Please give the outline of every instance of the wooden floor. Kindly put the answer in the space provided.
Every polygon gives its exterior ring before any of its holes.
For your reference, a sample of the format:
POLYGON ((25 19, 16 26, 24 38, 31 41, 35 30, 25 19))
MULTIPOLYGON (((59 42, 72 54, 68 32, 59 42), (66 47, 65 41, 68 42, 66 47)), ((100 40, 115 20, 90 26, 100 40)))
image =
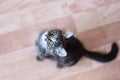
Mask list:
POLYGON ((94 61, 85 57, 80 60, 75 66, 61 69, 57 69, 55 65, 56 65, 56 63, 49 60, 47 60, 40 62, 36 61, 35 56, 34 43, 37 35, 40 30, 45 29, 51 29, 55 28, 74 32, 75 36, 82 41, 87 49, 92 51, 109 52, 111 48, 111 43, 115 42, 119 43, 118 44, 120 48, 120 0, 0 0, 0 80, 120 80, 120 54, 114 61, 107 63, 102 63, 94 61))

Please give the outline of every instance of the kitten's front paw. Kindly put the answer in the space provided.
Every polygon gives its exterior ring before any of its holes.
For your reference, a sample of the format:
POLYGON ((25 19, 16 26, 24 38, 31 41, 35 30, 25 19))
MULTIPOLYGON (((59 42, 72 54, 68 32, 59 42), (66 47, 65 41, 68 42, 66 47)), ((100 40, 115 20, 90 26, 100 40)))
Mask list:
POLYGON ((36 56, 36 60, 41 61, 45 60, 41 57, 39 56, 38 56, 36 56))

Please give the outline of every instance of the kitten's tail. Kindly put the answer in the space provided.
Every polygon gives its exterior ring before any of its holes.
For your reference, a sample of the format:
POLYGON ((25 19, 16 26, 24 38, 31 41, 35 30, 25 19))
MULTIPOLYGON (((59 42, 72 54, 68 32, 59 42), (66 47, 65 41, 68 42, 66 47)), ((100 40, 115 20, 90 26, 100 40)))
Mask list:
POLYGON ((111 61, 115 59, 118 53, 119 49, 118 50, 118 46, 115 42, 114 44, 113 42, 111 50, 108 54, 101 54, 97 52, 93 52, 89 51, 86 50, 86 56, 95 60, 102 62, 106 62, 111 61))

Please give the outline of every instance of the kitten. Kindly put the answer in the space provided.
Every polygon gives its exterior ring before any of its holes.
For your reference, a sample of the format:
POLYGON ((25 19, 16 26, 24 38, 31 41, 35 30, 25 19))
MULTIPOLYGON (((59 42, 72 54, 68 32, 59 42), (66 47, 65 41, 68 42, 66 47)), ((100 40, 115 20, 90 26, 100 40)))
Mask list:
POLYGON ((83 45, 79 40, 74 37, 72 32, 64 32, 60 30, 56 30, 57 29, 53 30, 44 30, 40 32, 35 44, 36 47, 38 52, 37 53, 37 60, 42 60, 46 58, 51 59, 57 62, 57 67, 61 68, 67 66, 71 66, 77 63, 82 56, 85 56, 93 59, 98 61, 105 62, 111 61, 116 58, 118 51, 118 47, 116 43, 114 43, 112 44, 112 48, 110 52, 108 53, 110 54, 101 54, 98 52, 92 52, 85 49, 83 45))

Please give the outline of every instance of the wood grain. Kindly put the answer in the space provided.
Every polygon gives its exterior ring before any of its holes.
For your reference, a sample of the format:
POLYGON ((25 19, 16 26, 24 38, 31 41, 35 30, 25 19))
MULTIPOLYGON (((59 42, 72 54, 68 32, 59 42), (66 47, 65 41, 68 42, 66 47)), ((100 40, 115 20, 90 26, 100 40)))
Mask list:
POLYGON ((46 29, 53 29, 55 28, 67 31, 72 31, 78 39, 82 41, 87 49, 95 51, 104 52, 109 52, 111 48, 111 44, 114 42, 117 42, 120 49, 120 35, 119 37, 120 31, 120 1, 118 0, 22 0, 0 0, 0 80, 120 80, 120 67, 119 69, 120 63, 120 52, 116 59, 114 61, 107 63, 101 63, 84 57, 75 65, 74 66, 61 69, 57 69, 56 67, 56 63, 52 61, 48 60, 47 60, 40 62, 36 61, 35 57, 36 55, 34 44, 36 37, 41 30, 46 29))

